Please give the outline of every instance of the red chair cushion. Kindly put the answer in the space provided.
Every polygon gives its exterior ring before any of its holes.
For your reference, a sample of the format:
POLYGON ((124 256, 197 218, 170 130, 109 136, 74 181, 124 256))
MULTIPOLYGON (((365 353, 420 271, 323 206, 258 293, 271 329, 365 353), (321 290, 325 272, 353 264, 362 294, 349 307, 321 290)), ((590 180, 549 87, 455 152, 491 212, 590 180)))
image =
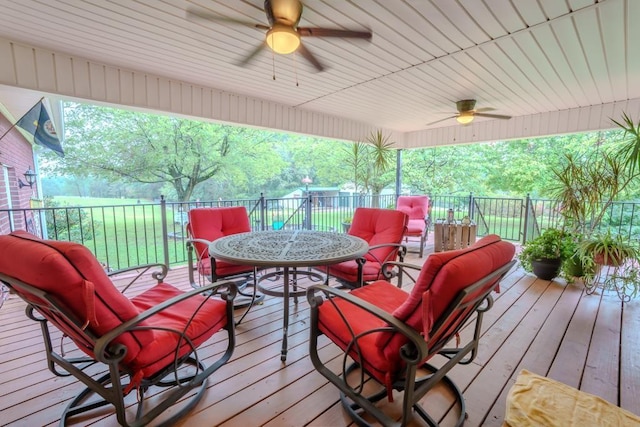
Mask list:
POLYGON ((430 201, 428 196, 424 195, 418 196, 402 196, 398 197, 396 209, 407 214, 409 219, 408 222, 406 235, 415 236, 421 236, 424 232, 426 228, 425 219, 429 213, 429 205, 430 201))
MULTIPOLYGON (((137 309, 112 283, 97 260, 87 248, 79 244, 72 242, 42 240, 24 231, 17 231, 5 236, 0 236, 0 271, 52 294, 63 302, 70 312, 75 314, 81 321, 88 321, 88 327, 95 335, 100 336, 124 322, 133 318, 139 314, 137 309)), ((153 341, 153 332, 142 330, 121 337, 116 341, 127 346, 128 350, 124 362, 134 360, 141 348, 153 341)), ((78 345, 78 346, 93 357, 92 349, 87 347, 87 343, 82 342, 74 330, 64 330, 78 345)))
MULTIPOLYGON (((141 371, 146 378, 166 366, 174 360, 176 348, 180 343, 179 358, 194 350, 185 338, 180 342, 180 333, 184 332, 195 348, 197 347, 226 325, 227 321, 226 312, 226 303, 220 299, 206 299, 202 296, 195 296, 174 305, 158 313, 147 320, 146 324, 153 329, 154 338, 152 342, 145 345, 134 360, 130 362, 129 368, 134 371, 141 371), (186 325, 191 318, 188 328, 184 331, 186 325)), ((135 307, 142 312, 184 292, 166 283, 162 283, 130 300, 135 307)))
MULTIPOLYGON (((345 351, 353 337, 349 329, 345 327, 344 321, 337 310, 347 315, 347 320, 355 335, 380 327, 385 327, 386 323, 368 312, 354 306, 344 299, 334 298, 324 302, 319 308, 318 324, 320 331, 345 351)), ((358 349, 352 347, 351 354, 356 360, 363 361, 366 370, 382 384, 388 384, 388 373, 395 369, 391 364, 383 347, 377 345, 383 332, 374 332, 364 336, 358 341, 361 357, 356 356, 358 349)), ((404 303, 409 294, 386 281, 378 281, 366 286, 355 289, 350 293, 382 309, 390 314, 404 303)))
MULTIPOLYGON (((189 221, 187 228, 189 235, 195 238, 207 240, 211 242, 221 237, 233 234, 251 231, 249 220, 245 206, 235 206, 233 207, 207 208, 197 208, 189 210, 188 215, 189 221)), ((205 244, 196 242, 195 246, 199 259, 203 259, 208 258, 208 248, 205 244)))
MULTIPOLYGON (((434 324, 443 314, 459 291, 481 279, 513 259, 515 248, 512 243, 501 241, 497 235, 490 235, 485 237, 466 249, 430 254, 425 263, 410 294, 385 281, 377 281, 365 287, 352 290, 352 294, 369 302, 389 313, 424 336, 428 342, 434 342, 441 337, 430 336, 434 324)), ((389 332, 375 332, 360 341, 360 347, 367 350, 361 353, 368 371, 379 381, 389 387, 402 365, 400 349, 407 341, 403 335, 389 332)), ((356 335, 360 332, 384 326, 378 318, 342 299, 335 298, 323 303, 319 310, 319 320, 320 330, 345 349, 352 336, 334 306, 338 306, 356 335)), ((352 357, 361 360, 353 348, 350 353, 352 357)), ((435 354, 440 348, 430 347, 430 355, 435 354)))
MULTIPOLYGON (((0 236, 0 271, 8 275, 47 292, 56 297, 67 310, 83 322, 88 321, 88 329, 98 338, 146 310, 184 292, 168 284, 161 283, 130 300, 115 287, 100 264, 87 248, 74 242, 46 241, 23 231, 17 231, 10 235, 0 236)), ((124 369, 145 377, 152 375, 173 361, 180 336, 189 320, 193 317, 185 333, 188 340, 181 341, 178 356, 184 355, 192 350, 189 341, 196 347, 226 325, 226 303, 218 298, 204 301, 204 297, 197 296, 174 305, 141 323, 143 329, 123 334, 114 341, 127 346, 127 351, 122 364, 124 369)), ((81 350, 94 357, 93 344, 80 337, 77 331, 55 318, 50 318, 54 323, 77 344, 81 350)), ((34 295, 25 295, 27 300, 34 300, 34 295)))
MULTIPOLYGON (((352 224, 347 234, 359 237, 367 241, 370 247, 380 244, 400 244, 406 229, 407 219, 407 215, 400 211, 388 209, 366 208, 357 208, 354 214, 352 224)), ((398 250, 389 246, 371 250, 364 256, 368 261, 385 260, 393 252, 398 250)))
MULTIPOLYGON (((193 238, 203 239, 212 242, 223 236, 252 231, 246 209, 243 205, 232 207, 208 208, 198 208, 192 209, 188 212, 189 222, 187 226, 188 234, 193 238)), ((219 260, 214 260, 216 268, 215 275, 212 279, 214 281, 221 277, 226 277, 242 273, 254 271, 252 266, 234 264, 219 260)), ((200 275, 211 277, 211 263, 208 252, 208 245, 198 242, 193 242, 198 260, 197 268, 200 275)))

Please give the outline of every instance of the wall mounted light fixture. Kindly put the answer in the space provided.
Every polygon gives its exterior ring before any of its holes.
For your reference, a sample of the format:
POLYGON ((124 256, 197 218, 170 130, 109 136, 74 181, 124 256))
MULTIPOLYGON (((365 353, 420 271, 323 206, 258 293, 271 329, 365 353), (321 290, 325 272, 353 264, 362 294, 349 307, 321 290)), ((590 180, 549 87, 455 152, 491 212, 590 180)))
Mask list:
POLYGON ((34 183, 36 182, 36 178, 37 174, 29 167, 25 173, 24 174, 24 178, 25 176, 26 183, 25 183, 20 179, 18 179, 18 184, 19 188, 28 187, 32 188, 34 183))

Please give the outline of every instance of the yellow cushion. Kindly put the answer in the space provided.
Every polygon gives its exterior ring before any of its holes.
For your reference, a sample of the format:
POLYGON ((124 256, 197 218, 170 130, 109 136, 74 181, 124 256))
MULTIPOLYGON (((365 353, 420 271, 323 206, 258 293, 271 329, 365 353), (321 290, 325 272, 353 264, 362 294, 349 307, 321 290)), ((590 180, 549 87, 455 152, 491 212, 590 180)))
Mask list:
POLYGON ((632 413, 612 404, 601 398, 578 390, 565 384, 556 381, 530 372, 522 369, 508 394, 504 426, 509 427, 536 427, 605 426, 609 427, 620 426, 640 426, 640 418, 632 413))

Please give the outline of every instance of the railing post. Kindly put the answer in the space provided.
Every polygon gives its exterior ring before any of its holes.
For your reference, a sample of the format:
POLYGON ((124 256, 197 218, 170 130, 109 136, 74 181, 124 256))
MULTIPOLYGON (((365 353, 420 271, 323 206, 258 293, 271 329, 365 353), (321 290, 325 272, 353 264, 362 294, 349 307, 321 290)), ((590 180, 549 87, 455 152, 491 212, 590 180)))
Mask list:
POLYGON ((168 229, 167 222, 166 201, 164 195, 161 195, 160 204, 161 212, 162 232, 163 236, 162 238, 163 242, 164 260, 165 266, 169 269, 169 252, 168 229))
POLYGON ((265 230, 266 228, 266 224, 265 220, 266 218, 266 203, 265 198, 263 193, 260 193, 260 230, 265 230))
POLYGON ((525 244, 527 240, 527 232, 529 224, 529 218, 530 206, 531 202, 530 195, 531 194, 527 193, 525 201, 525 205, 524 207, 525 211, 524 216, 524 221, 522 235, 522 244, 525 244))
POLYGON ((473 194, 471 191, 469 195, 469 199, 468 212, 469 218, 474 219, 474 199, 473 194))
POLYGON ((307 194, 305 204, 306 204, 305 209, 305 229, 310 230, 312 229, 311 213, 312 209, 312 198, 311 194, 307 194))

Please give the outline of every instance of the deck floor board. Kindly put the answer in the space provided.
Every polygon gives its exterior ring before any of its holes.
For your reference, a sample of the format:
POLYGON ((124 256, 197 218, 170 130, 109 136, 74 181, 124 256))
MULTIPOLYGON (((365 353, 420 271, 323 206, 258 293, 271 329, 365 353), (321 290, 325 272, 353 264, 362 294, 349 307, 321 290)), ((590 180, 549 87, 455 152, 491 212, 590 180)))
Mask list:
MULTIPOLYGON (((567 284, 563 281, 542 281, 516 267, 504 280, 493 307, 484 317, 481 343, 477 359, 470 365, 454 367, 450 375, 463 391, 466 399, 468 418, 465 426, 501 426, 504 414, 506 395, 520 370, 525 369, 556 379, 602 397, 635 413, 640 413, 640 366, 637 355, 640 350, 640 299, 622 305, 614 293, 585 294, 580 284, 567 284)), ((280 362, 283 302, 280 298, 266 297, 263 304, 255 306, 237 328, 237 345, 232 359, 211 378, 204 398, 180 425, 235 426, 351 426, 351 422, 340 406, 337 390, 314 370, 308 357, 309 306, 304 296, 291 306, 287 362, 280 362)), ((47 369, 38 325, 25 318, 23 302, 13 295, 0 310, 0 426, 56 425, 66 403, 82 387, 72 379, 54 377, 47 369)), ((425 402, 445 427, 452 424, 458 408, 451 409, 446 396, 437 391, 425 396, 425 402)), ((186 268, 176 267, 170 271, 166 281, 184 289, 189 288, 186 268)), ((342 362, 336 347, 321 336, 322 350, 338 372, 342 362)), ((201 349, 205 362, 224 349, 221 335, 212 339, 201 349)), ((116 418, 107 411, 95 419, 83 420, 82 425, 117 426, 116 418)), ((409 254, 408 262, 421 263, 415 254, 409 254)), ((467 328, 462 333, 463 338, 472 332, 467 328)), ((435 357, 434 364, 443 363, 435 357)))

